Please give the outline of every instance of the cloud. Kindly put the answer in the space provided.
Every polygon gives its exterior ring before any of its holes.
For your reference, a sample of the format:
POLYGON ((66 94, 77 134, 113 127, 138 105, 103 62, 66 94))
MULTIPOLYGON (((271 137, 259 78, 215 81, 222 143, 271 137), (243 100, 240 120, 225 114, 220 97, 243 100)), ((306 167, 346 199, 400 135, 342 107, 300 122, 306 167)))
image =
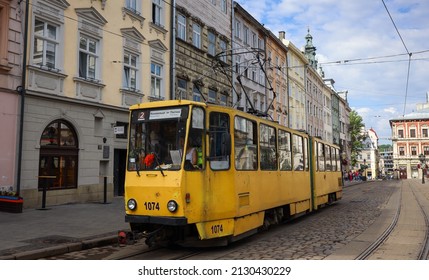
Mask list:
POLYGON ((336 90, 349 90, 348 99, 350 107, 354 108, 363 118, 365 123, 373 125, 378 135, 391 135, 389 120, 416 110, 416 104, 426 102, 426 93, 429 89, 427 69, 429 68, 429 41, 426 36, 429 32, 429 22, 427 18, 429 11, 429 1, 401 0, 384 1, 399 31, 397 32, 382 1, 364 0, 359 1, 315 0, 278 0, 274 1, 254 0, 237 1, 251 14, 275 34, 284 30, 287 38, 299 48, 305 45, 305 37, 309 28, 316 48, 317 58, 325 73, 325 77, 334 79, 336 90), (329 62, 341 61, 341 63, 329 63, 329 62), (376 120, 373 115, 380 115, 376 120))

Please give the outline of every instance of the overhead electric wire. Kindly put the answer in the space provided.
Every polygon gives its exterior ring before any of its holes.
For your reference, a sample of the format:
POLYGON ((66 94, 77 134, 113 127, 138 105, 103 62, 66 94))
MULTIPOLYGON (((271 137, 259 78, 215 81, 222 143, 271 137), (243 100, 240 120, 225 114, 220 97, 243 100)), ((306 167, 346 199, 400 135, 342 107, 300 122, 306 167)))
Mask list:
POLYGON ((385 0, 382 0, 382 2, 396 30, 401 40, 403 45, 406 50, 409 57, 408 65, 406 82, 405 97, 404 103, 403 116, 405 115, 406 106, 407 102, 408 88, 409 78, 411 62, 411 58, 412 54, 408 49, 392 17, 384 1, 385 0))

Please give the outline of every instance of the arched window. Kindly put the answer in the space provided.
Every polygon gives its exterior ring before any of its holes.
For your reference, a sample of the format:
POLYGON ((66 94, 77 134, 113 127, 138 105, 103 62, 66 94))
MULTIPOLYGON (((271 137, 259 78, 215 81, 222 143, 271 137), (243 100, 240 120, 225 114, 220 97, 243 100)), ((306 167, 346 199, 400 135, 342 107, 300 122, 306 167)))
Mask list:
POLYGON ((46 186, 47 190, 58 189, 77 188, 78 154, 78 144, 76 132, 70 124, 63 120, 55 120, 48 125, 44 130, 41 137, 40 142, 39 176, 38 185, 39 190, 41 190, 46 186))

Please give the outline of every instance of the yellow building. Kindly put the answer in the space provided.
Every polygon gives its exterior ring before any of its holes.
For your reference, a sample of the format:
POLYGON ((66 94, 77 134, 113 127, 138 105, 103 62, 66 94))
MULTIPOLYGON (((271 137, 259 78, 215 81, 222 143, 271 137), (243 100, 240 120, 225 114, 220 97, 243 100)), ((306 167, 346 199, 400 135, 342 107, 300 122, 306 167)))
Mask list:
POLYGON ((296 129, 303 130, 307 130, 307 120, 305 102, 306 102, 305 89, 305 69, 308 61, 302 52, 290 41, 285 39, 285 33, 283 30, 279 35, 280 40, 283 42, 288 49, 287 58, 287 72, 288 92, 289 106, 288 115, 290 127, 296 129))
POLYGON ((287 92, 288 85, 287 82, 287 55, 288 51, 287 48, 280 39, 275 36, 271 31, 267 30, 266 45, 267 58, 268 62, 267 69, 267 76, 269 85, 268 89, 273 88, 273 90, 268 92, 268 105, 272 104, 272 118, 280 124, 289 127, 288 115, 289 105, 289 100, 287 92), (274 97, 273 91, 275 95, 274 97))
POLYGON ((136 103, 170 98, 170 55, 171 29, 170 25, 172 9, 171 1, 163 0, 142 1, 132 0, 124 1, 32 0, 29 6, 27 77, 25 89, 26 98, 25 102, 21 193, 25 201, 25 207, 40 207, 45 194, 47 206, 65 203, 108 200, 114 195, 121 195, 123 191, 127 137, 128 107, 136 103))

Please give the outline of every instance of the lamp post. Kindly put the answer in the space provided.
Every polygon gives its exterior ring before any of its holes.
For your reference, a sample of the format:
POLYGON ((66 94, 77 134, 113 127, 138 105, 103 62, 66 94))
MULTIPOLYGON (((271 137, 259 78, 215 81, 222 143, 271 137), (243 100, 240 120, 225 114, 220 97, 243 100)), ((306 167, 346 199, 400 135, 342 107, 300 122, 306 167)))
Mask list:
POLYGON ((424 172, 426 166, 425 161, 425 156, 424 154, 420 154, 419 157, 420 163, 421 161, 422 177, 422 184, 426 183, 425 182, 424 175, 425 175, 424 172))

